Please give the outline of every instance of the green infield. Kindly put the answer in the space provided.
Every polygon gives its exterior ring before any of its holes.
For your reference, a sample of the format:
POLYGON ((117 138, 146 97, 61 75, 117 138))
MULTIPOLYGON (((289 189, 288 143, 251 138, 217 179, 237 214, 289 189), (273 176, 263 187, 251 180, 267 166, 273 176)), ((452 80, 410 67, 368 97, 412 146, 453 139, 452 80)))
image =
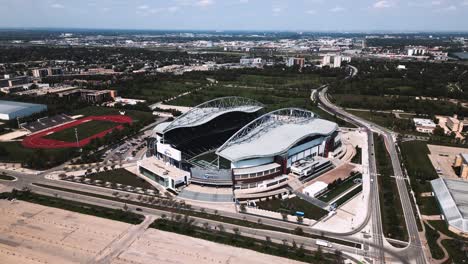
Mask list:
POLYGON ((328 214, 328 211, 322 209, 298 197, 283 200, 281 199, 273 199, 257 202, 257 206, 261 209, 272 211, 280 212, 289 214, 294 215, 297 211, 304 212, 304 217, 317 220, 323 217, 328 214))
POLYGON ((72 142, 76 141, 75 128, 77 131, 79 140, 87 138, 109 129, 111 129, 119 125, 118 123, 112 122, 93 120, 86 122, 73 127, 67 128, 63 130, 55 132, 46 136, 45 138, 50 139, 63 141, 68 142, 72 142))

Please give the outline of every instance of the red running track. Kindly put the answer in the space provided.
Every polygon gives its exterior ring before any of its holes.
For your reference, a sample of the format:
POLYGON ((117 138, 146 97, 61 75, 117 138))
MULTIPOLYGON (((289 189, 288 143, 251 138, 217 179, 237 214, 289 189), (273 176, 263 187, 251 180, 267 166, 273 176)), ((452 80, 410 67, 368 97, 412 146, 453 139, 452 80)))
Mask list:
POLYGON ((60 126, 45 130, 35 134, 33 134, 23 139, 22 144, 24 147, 31 148, 54 149, 59 148, 82 147, 90 143, 91 140, 97 138, 102 138, 113 130, 116 129, 123 129, 123 124, 132 124, 132 118, 128 116, 120 115, 108 115, 106 116, 91 116, 80 119, 60 126), (50 139, 45 138, 47 135, 70 128, 77 126, 83 123, 91 121, 91 120, 100 121, 107 121, 116 123, 115 127, 106 130, 79 141, 78 144, 75 142, 67 142, 58 140, 50 139))

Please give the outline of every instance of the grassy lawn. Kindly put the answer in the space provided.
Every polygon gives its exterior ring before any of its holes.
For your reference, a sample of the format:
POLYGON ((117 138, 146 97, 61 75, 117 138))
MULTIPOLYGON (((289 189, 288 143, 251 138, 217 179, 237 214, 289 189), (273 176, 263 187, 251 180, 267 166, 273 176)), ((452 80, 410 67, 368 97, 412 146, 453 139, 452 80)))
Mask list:
POLYGON ((357 178, 362 178, 362 174, 358 174, 348 178, 338 185, 324 193, 320 196, 317 198, 325 202, 328 202, 332 200, 336 197, 350 189, 352 187, 356 185, 353 180, 357 178))
POLYGON ((380 202, 380 205, 382 214, 383 230, 386 237, 406 241, 408 240, 408 234, 406 229, 406 225, 401 204, 397 186, 394 178, 390 177, 394 175, 390 157, 387 151, 382 137, 377 136, 377 134, 374 134, 375 150, 377 170, 380 175, 378 178, 380 202))
POLYGON ((63 199, 55 197, 46 196, 27 191, 26 192, 14 190, 10 193, 0 193, 0 199, 16 199, 38 204, 46 206, 58 208, 79 213, 91 215, 118 221, 134 224, 140 224, 143 220, 143 216, 122 210, 112 209, 102 207, 63 199))
POLYGON ((107 182, 118 183, 124 185, 129 185, 135 187, 140 187, 146 189, 156 189, 152 185, 147 182, 146 181, 125 169, 115 169, 117 170, 112 170, 101 172, 89 174, 85 177, 95 180, 100 180, 103 182, 107 182))
MULTIPOLYGON (((70 114, 74 115, 92 116, 109 115, 119 115, 121 110, 113 108, 97 106, 88 106, 90 107, 80 108, 82 109, 77 109, 70 114)), ((132 117, 134 123, 135 122, 141 122, 145 123, 154 120, 154 117, 151 112, 138 111, 134 110, 125 110, 126 115, 132 117)))
POLYGON ((443 239, 442 244, 446 249, 447 250, 450 257, 451 263, 457 263, 455 264, 463 263, 467 263, 468 256, 468 252, 466 249, 468 246, 468 242, 456 239, 454 240, 444 240, 443 239))
POLYGON ((346 110, 356 116, 360 117, 364 119, 372 122, 383 127, 394 130, 400 133, 409 133, 414 134, 416 133, 413 128, 411 121, 407 119, 402 119, 396 118, 393 114, 389 113, 373 112, 367 111, 346 110))
POLYGON ((425 233, 428 244, 432 257, 436 259, 441 259, 443 256, 444 255, 442 249, 438 246, 436 242, 439 237, 440 237, 439 233, 431 228, 426 224, 424 224, 425 226, 426 233, 425 233))
POLYGON ((119 125, 118 123, 104 121, 96 120, 91 120, 91 121, 83 123, 77 126, 68 128, 45 136, 45 138, 50 139, 63 141, 68 142, 76 142, 75 128, 78 134, 79 140, 87 138, 96 134, 107 130, 115 127, 119 125))
POLYGON ((293 215, 298 211, 304 212, 304 217, 317 220, 328 214, 328 211, 322 209, 316 206, 309 203, 308 202, 297 197, 283 200, 281 199, 271 199, 267 201, 261 201, 256 203, 259 208, 261 209, 279 212, 284 212, 293 215))
POLYGON ((15 177, 14 177, 7 175, 0 174, 0 180, 4 180, 11 181, 15 180, 15 177))
POLYGON ((41 169, 48 168, 58 165, 75 156, 75 150, 71 149, 34 149, 24 148, 19 141, 14 141, 12 142, 0 142, 0 149, 2 149, 0 157, 0 162, 13 162, 20 163, 28 167, 33 168, 41 169), (42 159, 39 164, 38 159, 42 159))
POLYGON ((400 143, 400 146, 403 163, 406 168, 411 181, 411 189, 415 192, 419 208, 423 214, 433 214, 439 212, 440 214, 436 201, 428 197, 424 198, 420 196, 421 193, 426 192, 431 192, 432 190, 430 185, 430 181, 439 178, 428 156, 429 152, 426 142, 416 141, 409 141, 407 142, 400 143))

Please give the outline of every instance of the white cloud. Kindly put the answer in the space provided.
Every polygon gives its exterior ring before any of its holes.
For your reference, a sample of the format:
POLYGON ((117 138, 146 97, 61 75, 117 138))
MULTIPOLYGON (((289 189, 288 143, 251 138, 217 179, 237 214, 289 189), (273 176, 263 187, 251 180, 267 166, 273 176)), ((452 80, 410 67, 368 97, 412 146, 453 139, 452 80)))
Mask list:
POLYGON ((55 3, 51 5, 51 8, 60 9, 66 8, 65 7, 65 6, 61 4, 55 3))
POLYGON ((312 15, 317 13, 316 10, 308 10, 304 13, 312 15))
POLYGON ((468 0, 466 0, 462 2, 461 5, 464 6, 468 6, 468 0))
POLYGON ((382 1, 378 1, 374 3, 373 8, 378 9, 383 9, 392 7, 394 4, 394 3, 384 0, 380 0, 382 1))
POLYGON ((177 6, 173 6, 166 9, 168 10, 168 11, 172 13, 177 12, 180 8, 177 6))
POLYGON ((281 14, 282 8, 278 7, 277 7, 273 7, 272 10, 274 16, 279 15, 280 12, 281 14))
POLYGON ((457 9, 458 8, 454 5, 449 5, 451 6, 448 6, 444 8, 440 9, 443 11, 456 11, 457 9))
POLYGON ((331 12, 341 12, 345 10, 343 7, 337 6, 335 7, 330 9, 331 12))
POLYGON ((247 3, 250 1, 248 0, 239 0, 240 3, 247 3))
POLYGON ((149 9, 149 6, 147 5, 141 5, 137 7, 137 9, 144 10, 149 9))
POLYGON ((196 2, 195 5, 198 6, 204 7, 209 6, 214 4, 214 0, 200 0, 196 2))

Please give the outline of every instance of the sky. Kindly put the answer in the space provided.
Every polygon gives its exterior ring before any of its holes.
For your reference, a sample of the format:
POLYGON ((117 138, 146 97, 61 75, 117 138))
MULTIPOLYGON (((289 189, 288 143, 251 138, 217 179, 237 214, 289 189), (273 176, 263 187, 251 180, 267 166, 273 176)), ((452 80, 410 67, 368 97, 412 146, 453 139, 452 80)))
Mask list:
POLYGON ((468 31, 468 0, 333 0, 182 0, 0 0, 0 27, 5 28, 53 27, 60 28, 85 28, 195 30, 277 30, 300 31, 468 31))

